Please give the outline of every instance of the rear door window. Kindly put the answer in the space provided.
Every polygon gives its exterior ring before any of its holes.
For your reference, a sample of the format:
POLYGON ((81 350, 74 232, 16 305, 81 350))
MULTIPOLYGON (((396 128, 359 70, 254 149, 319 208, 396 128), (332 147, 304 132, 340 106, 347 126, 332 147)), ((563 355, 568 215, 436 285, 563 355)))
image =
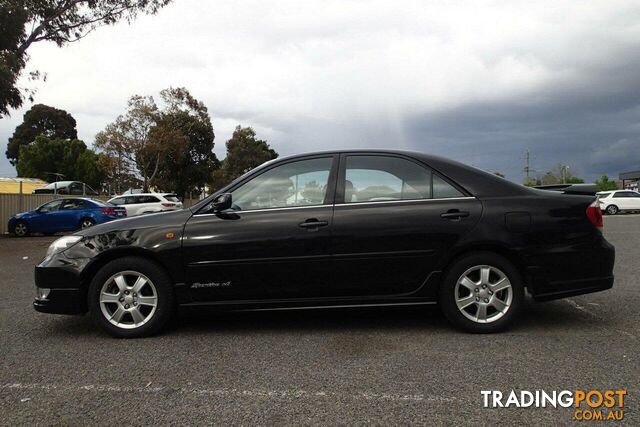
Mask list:
POLYGON ((363 155, 354 155, 346 157, 345 178, 344 187, 345 203, 357 203, 427 199, 431 198, 431 171, 411 161, 398 157, 363 155))
POLYGON ((452 185, 436 174, 434 172, 433 177, 433 198, 454 198, 463 197, 466 196, 452 185))
POLYGON ((164 197, 167 201, 176 203, 180 202, 179 198, 174 194, 168 194, 170 195, 165 195, 164 197))
POLYGON ((86 208, 86 204, 83 200, 75 199, 68 199, 62 204, 61 209, 63 210, 82 209, 86 208))
POLYGON ((157 197, 148 195, 150 196, 140 196, 141 202, 139 203, 158 203, 159 201, 159 199, 157 197))

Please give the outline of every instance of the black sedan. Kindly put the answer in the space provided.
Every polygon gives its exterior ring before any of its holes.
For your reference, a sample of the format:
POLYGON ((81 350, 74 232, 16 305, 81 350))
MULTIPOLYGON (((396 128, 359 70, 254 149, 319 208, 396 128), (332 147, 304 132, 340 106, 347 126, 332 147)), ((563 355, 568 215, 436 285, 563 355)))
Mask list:
POLYGON ((209 306, 222 310, 248 310, 439 304, 444 314, 456 327, 473 332, 496 332, 510 325, 522 309, 525 290, 536 300, 542 301, 609 289, 613 283, 614 248, 602 237, 602 216, 595 196, 575 195, 526 188, 496 176, 450 160, 424 154, 395 151, 342 151, 300 155, 271 161, 246 174, 218 192, 189 209, 120 220, 92 227, 55 241, 34 273, 38 294, 33 306, 40 312, 74 314, 89 312, 95 323, 116 337, 138 337, 153 334, 163 327, 179 307, 209 306))

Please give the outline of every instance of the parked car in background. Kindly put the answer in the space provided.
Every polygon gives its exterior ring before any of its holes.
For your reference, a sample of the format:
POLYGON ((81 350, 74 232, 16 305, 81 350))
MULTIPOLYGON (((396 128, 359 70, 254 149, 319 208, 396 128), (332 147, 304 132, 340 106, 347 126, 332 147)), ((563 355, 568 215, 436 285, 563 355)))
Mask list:
POLYGON ((23 237, 33 233, 53 234, 58 232, 71 231, 87 228, 94 225, 110 221, 114 219, 126 217, 126 209, 107 204, 101 201, 87 198, 64 198, 51 201, 32 211, 16 214, 10 218, 8 225, 9 232, 19 237, 23 237))
POLYGON ((127 212, 127 216, 137 216, 137 215, 182 209, 183 205, 178 198, 176 194, 170 193, 144 193, 140 194, 135 194, 123 195, 112 198, 108 202, 114 205, 124 207, 127 212))
POLYGON ((93 189, 85 183, 77 181, 58 181, 47 185, 44 187, 33 190, 33 194, 50 194, 73 195, 99 195, 99 192, 93 189))
POLYGON ((608 214, 613 215, 622 212, 640 211, 640 192, 629 190, 618 190, 616 191, 609 191, 596 193, 599 197, 601 209, 608 214))
POLYGON ((117 337, 140 337, 160 331, 178 307, 214 307, 220 310, 251 310, 394 305, 403 306, 439 303, 447 319, 463 330, 482 333, 499 331, 509 326, 526 307, 525 290, 540 302, 612 288, 615 251, 602 234, 602 215, 595 194, 588 195, 531 189, 480 170, 435 156, 401 151, 347 151, 314 153, 281 158, 263 164, 192 207, 160 215, 139 216, 93 227, 54 241, 34 274, 37 291, 34 309, 49 313, 80 314, 88 311, 96 324, 117 337))

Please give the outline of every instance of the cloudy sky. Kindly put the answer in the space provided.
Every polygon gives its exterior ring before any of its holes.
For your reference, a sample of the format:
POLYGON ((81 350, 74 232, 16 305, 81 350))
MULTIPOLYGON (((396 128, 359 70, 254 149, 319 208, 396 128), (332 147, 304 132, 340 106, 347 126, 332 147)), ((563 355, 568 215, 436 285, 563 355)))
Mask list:
MULTIPOLYGON (((531 151, 531 167, 544 172, 560 162, 570 165, 573 174, 592 180, 603 174, 616 177, 619 171, 640 169, 640 2, 619 0, 561 1, 348 1, 227 1, 177 0, 155 16, 140 18, 132 24, 101 28, 80 42, 61 49, 45 42, 31 48, 28 68, 47 72, 47 82, 37 84, 36 102, 66 109, 76 118, 80 137, 91 146, 95 134, 122 112, 131 94, 154 95, 168 86, 185 86, 208 106, 216 132, 216 154, 224 158, 224 144, 237 124, 254 127, 281 155, 345 147, 377 147, 411 149, 447 156, 489 170, 502 172, 511 180, 522 181, 524 151, 531 151)), ((22 118, 23 109, 0 121, 0 176, 16 176, 4 155, 6 141, 22 118)))

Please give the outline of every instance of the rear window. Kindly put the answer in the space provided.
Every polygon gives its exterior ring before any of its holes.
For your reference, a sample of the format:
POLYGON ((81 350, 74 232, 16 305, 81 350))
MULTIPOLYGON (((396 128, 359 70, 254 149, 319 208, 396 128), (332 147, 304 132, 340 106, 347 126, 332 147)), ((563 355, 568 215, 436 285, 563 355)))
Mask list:
POLYGON ((604 193, 598 193, 597 195, 601 198, 606 198, 610 196, 611 194, 611 192, 608 192, 604 193))
POLYGON ((91 199, 89 200, 100 207, 106 207, 111 205, 110 203, 102 202, 104 201, 93 199, 91 199))
POLYGON ((164 195, 164 198, 168 201, 177 203, 180 202, 179 198, 174 194, 167 194, 169 195, 164 195))
POLYGON ((160 201, 157 197, 147 195, 149 196, 140 196, 139 199, 140 199, 139 203, 156 203, 160 201))

